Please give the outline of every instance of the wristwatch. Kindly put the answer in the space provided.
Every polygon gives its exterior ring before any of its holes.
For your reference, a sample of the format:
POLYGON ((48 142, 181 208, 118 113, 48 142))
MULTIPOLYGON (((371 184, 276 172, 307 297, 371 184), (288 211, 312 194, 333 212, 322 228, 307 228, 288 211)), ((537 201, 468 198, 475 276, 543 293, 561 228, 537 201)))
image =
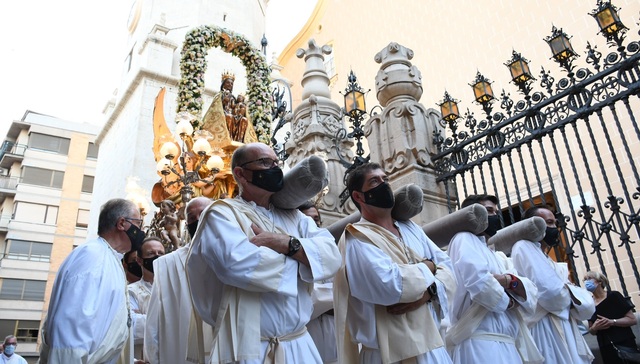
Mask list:
POLYGON ((432 299, 436 297, 437 295, 437 285, 434 283, 428 287, 427 290, 427 291, 432 298, 432 299))
POLYGON ((300 242, 296 237, 290 236, 289 245, 289 251, 286 255, 286 256, 291 257, 297 253, 302 247, 302 246, 300 242))

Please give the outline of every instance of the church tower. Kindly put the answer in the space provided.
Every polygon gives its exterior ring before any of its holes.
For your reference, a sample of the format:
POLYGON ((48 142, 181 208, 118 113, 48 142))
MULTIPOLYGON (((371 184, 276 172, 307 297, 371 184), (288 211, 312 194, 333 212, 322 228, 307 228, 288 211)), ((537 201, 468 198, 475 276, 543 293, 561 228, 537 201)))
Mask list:
MULTIPOLYGON (((162 88, 166 89, 162 111, 169 127, 174 129, 176 116, 178 85, 181 76, 179 67, 182 47, 186 34, 198 26, 214 26, 230 30, 245 37, 256 47, 260 47, 265 28, 266 7, 269 0, 226 0, 222 1, 202 0, 185 0, 178 2, 170 0, 132 0, 128 21, 126 25, 128 32, 127 53, 123 55, 122 75, 119 87, 108 102, 104 110, 106 120, 96 139, 102 158, 98 159, 90 220, 95 226, 88 226, 89 235, 95 235, 100 206, 110 198, 119 197, 131 198, 133 193, 143 196, 150 205, 151 188, 160 178, 156 173, 153 149, 153 114, 157 96, 162 88)), ((244 93, 246 89, 246 76, 244 67, 240 60, 220 49, 211 48, 207 56, 207 69, 204 76, 205 86, 203 114, 209 106, 213 93, 219 90, 221 85, 221 74, 226 71, 236 74, 234 93, 244 93)))

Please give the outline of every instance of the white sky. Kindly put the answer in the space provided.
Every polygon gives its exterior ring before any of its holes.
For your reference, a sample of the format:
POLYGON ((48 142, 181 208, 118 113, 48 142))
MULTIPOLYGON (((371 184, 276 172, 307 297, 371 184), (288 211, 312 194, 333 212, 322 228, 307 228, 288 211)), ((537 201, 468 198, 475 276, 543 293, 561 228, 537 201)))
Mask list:
MULTIPOLYGON (((4 138, 8 127, 12 121, 21 119, 27 109, 69 121, 99 123, 103 122, 102 110, 119 83, 123 61, 126 55, 126 24, 132 0, 114 0, 107 2, 99 2, 83 0, 22 0, 4 2, 0 7, 0 45, 3 49, 0 65, 0 138, 4 138)), ((315 4, 316 0, 269 0, 267 22, 268 54, 279 53, 304 24, 315 4)))

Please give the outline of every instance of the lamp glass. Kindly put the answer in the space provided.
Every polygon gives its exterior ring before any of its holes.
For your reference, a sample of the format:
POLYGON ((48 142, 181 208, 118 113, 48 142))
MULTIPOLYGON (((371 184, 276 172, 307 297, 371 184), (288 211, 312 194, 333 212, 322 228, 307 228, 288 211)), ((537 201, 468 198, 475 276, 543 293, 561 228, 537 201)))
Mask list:
POLYGON ((494 98, 490 83, 484 81, 480 81, 473 85, 474 94, 476 101, 481 103, 489 101, 494 98))
POLYGON ((457 119, 459 117, 459 113, 457 103, 453 101, 445 101, 440 105, 442 117, 443 119, 448 121, 457 119))
POLYGON ((189 121, 185 119, 181 119, 176 126, 176 133, 180 135, 190 135, 192 134, 194 129, 192 125, 189 121))
POLYGON ((565 35, 561 34, 552 39, 549 43, 553 53, 553 57, 558 60, 563 60, 569 58, 575 54, 572 48, 571 44, 569 40, 565 35))
POLYGON ((513 82, 520 83, 525 82, 531 78, 529 67, 527 62, 522 59, 518 59, 513 62, 509 65, 510 72, 512 77, 513 82))
POLYGON ((209 169, 212 170, 216 169, 218 170, 222 170, 224 166, 224 163, 221 157, 217 155, 211 155, 206 164, 209 169))
POLYGON ((351 114, 356 110, 362 113, 366 111, 364 93, 357 91, 353 90, 345 95, 344 100, 345 98, 345 109, 347 114, 351 114))
POLYGON ((161 173, 164 171, 168 171, 168 170, 171 165, 171 161, 165 158, 162 158, 157 164, 156 168, 157 172, 161 173))
POLYGON ((207 140, 203 138, 198 138, 195 142, 192 148, 193 152, 194 152, 201 155, 208 154, 211 150, 211 146, 207 140))
POLYGON ((177 145, 173 142, 165 142, 162 146, 160 150, 160 154, 165 157, 170 156, 172 156, 167 159, 171 159, 179 153, 179 149, 177 145))

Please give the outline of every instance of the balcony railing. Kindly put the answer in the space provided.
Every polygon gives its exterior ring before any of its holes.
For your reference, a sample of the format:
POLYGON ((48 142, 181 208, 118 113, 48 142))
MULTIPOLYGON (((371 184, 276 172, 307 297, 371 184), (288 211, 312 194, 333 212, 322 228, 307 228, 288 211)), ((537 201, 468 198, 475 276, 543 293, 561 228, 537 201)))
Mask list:
POLYGON ((23 144, 18 144, 14 142, 8 141, 4 141, 0 147, 0 167, 5 168, 9 168, 13 162, 21 160, 24 156, 26 149, 27 151, 28 146, 23 144))
POLYGON ((0 231, 6 231, 8 228, 8 226, 12 216, 7 214, 8 215, 0 215, 0 231))
POLYGON ((0 190, 16 190, 18 182, 19 182, 19 178, 15 177, 4 176, 0 176, 0 190))

